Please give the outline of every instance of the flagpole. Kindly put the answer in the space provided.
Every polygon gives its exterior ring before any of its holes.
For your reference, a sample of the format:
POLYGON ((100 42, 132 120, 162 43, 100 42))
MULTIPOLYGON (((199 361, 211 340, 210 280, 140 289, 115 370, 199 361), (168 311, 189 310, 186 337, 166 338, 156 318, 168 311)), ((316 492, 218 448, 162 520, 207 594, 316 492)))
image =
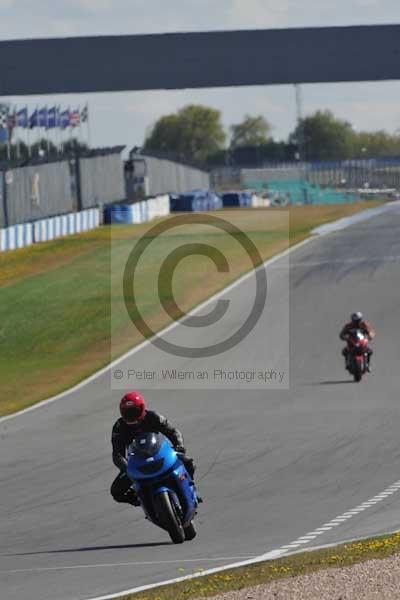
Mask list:
MULTIPOLYGON (((20 160, 21 154, 21 144, 19 134, 16 142, 17 148, 17 159, 20 160)), ((14 122, 15 130, 18 131, 18 122, 17 111, 17 107, 18 106, 14 105, 14 122)))
POLYGON ((9 130, 7 126, 7 158, 9 162, 11 159, 11 149, 9 135, 9 130))
POLYGON ((63 153, 63 135, 62 122, 62 118, 61 116, 62 112, 61 105, 59 105, 58 108, 58 131, 57 135, 58 137, 59 151, 62 156, 63 153))
POLYGON ((37 120, 38 138, 38 155, 40 158, 41 142, 41 132, 39 114, 39 105, 36 105, 37 115, 37 120))
POLYGON ((60 119, 59 123, 60 129, 61 151, 61 154, 64 155, 64 123, 63 118, 64 120, 63 114, 64 116, 64 111, 61 110, 61 106, 60 109, 60 114, 59 119, 60 119))
POLYGON ((89 150, 91 147, 91 136, 90 117, 89 102, 86 103, 87 115, 87 132, 88 142, 89 150))
POLYGON ((29 109, 27 104, 26 107, 27 122, 26 123, 27 127, 26 128, 27 132, 27 136, 28 154, 29 158, 31 158, 32 152, 31 153, 30 134, 30 130, 29 113, 29 109))
POLYGON ((55 136, 57 151, 57 155, 61 154, 60 153, 59 134, 59 119, 60 119, 59 115, 60 113, 59 106, 55 106, 55 136))
POLYGON ((70 132, 70 151, 72 154, 73 148, 73 128, 71 120, 71 110, 69 106, 69 117, 70 121, 69 125, 70 129, 69 134, 70 132))
MULTIPOLYGON (((66 137, 67 138, 69 131, 68 132, 69 126, 69 116, 68 119, 68 125, 65 124, 65 113, 63 119, 63 153, 65 153, 65 148, 67 141, 66 137)), ((63 113, 68 112, 68 116, 69 114, 69 109, 64 111, 63 112, 63 113)))
POLYGON ((48 158, 50 154, 50 139, 49 120, 49 113, 48 104, 46 104, 46 129, 47 149, 47 154, 48 158))
POLYGON ((10 119, 9 109, 7 109, 6 127, 7 135, 7 155, 9 162, 11 159, 11 153, 10 134, 10 129, 9 125, 10 125, 9 119, 10 119))
POLYGON ((59 122, 60 132, 61 154, 64 155, 64 141, 65 137, 64 120, 64 113, 65 111, 60 107, 59 122))
POLYGON ((82 134, 81 114, 81 105, 79 105, 78 110, 79 119, 78 130, 78 141, 79 145, 83 143, 82 134))
POLYGON ((79 127, 80 141, 81 145, 85 145, 86 144, 85 139, 85 132, 83 127, 81 126, 83 125, 82 120, 82 112, 79 107, 79 127))

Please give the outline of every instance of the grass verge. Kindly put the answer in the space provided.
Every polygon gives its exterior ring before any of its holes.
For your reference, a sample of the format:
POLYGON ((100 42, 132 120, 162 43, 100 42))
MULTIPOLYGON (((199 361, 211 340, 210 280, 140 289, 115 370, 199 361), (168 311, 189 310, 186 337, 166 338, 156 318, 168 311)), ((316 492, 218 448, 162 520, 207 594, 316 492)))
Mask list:
MULTIPOLYGON (((234 590, 239 590, 263 584, 267 584, 275 580, 298 576, 328 568, 337 568, 351 565, 373 559, 381 559, 400 552, 400 532, 389 535, 351 542, 328 548, 313 551, 303 552, 279 559, 255 564, 246 567, 223 571, 219 573, 199 577, 135 594, 121 596, 119 600, 185 600, 199 598, 206 598, 234 590)), ((192 575, 201 574, 201 570, 197 569, 192 575)), ((179 569, 177 576, 182 576, 183 569, 179 569)))
MULTIPOLYGON (((8 414, 69 388, 142 340, 141 336, 128 321, 125 309, 111 267, 111 258, 123 266, 127 251, 152 227, 151 223, 133 226, 104 227, 91 232, 7 253, 0 253, 0 415, 8 414), (111 238, 114 252, 111 256, 111 238)), ((308 237, 315 226, 349 215, 380 203, 373 201, 344 205, 293 207, 289 209, 258 209, 221 211, 216 214, 240 228, 255 244, 263 260, 308 237)), ((234 238, 223 232, 216 233, 205 226, 199 233, 198 240, 220 248, 232 266, 228 273, 219 273, 211 262, 203 257, 183 260, 176 270, 174 296, 182 310, 187 311, 249 270, 251 265, 234 238)), ((147 283, 155 277, 164 258, 177 243, 194 242, 192 226, 186 226, 177 234, 170 232, 154 247, 148 260, 137 275, 144 315, 154 330, 159 330, 171 321, 161 307, 157 296, 147 283)))

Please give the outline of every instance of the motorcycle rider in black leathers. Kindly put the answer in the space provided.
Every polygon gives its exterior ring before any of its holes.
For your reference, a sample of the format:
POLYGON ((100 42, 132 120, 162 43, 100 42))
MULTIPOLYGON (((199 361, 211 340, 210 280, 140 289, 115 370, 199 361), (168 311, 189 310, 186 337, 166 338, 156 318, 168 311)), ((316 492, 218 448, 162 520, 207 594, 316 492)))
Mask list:
POLYGON ((120 409, 121 417, 115 423, 112 430, 112 456, 115 466, 121 471, 112 483, 110 492, 115 501, 139 506, 140 503, 135 491, 131 488, 132 482, 126 474, 127 460, 126 455, 127 449, 135 437, 146 432, 162 433, 169 439, 192 479, 195 471, 194 461, 186 456, 183 437, 180 431, 171 425, 166 418, 154 411, 147 410, 143 396, 139 392, 133 391, 124 395, 120 403, 120 409))

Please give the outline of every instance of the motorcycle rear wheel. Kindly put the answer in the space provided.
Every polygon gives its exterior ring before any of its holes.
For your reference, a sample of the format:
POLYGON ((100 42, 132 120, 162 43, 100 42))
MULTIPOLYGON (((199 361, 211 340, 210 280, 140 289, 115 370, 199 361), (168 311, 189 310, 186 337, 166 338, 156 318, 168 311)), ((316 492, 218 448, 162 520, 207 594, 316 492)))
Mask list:
POLYGON ((161 522, 170 535, 171 541, 175 544, 179 544, 185 542, 185 532, 181 522, 169 495, 166 491, 157 495, 157 510, 159 518, 161 522))

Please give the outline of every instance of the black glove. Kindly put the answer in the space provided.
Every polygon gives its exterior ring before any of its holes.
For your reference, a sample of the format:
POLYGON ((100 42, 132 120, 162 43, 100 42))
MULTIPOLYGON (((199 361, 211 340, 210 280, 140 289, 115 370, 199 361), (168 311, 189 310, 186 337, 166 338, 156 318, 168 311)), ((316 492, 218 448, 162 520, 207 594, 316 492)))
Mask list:
POLYGON ((177 445, 175 448, 175 451, 178 453, 184 454, 186 453, 186 449, 185 447, 181 445, 177 445))

